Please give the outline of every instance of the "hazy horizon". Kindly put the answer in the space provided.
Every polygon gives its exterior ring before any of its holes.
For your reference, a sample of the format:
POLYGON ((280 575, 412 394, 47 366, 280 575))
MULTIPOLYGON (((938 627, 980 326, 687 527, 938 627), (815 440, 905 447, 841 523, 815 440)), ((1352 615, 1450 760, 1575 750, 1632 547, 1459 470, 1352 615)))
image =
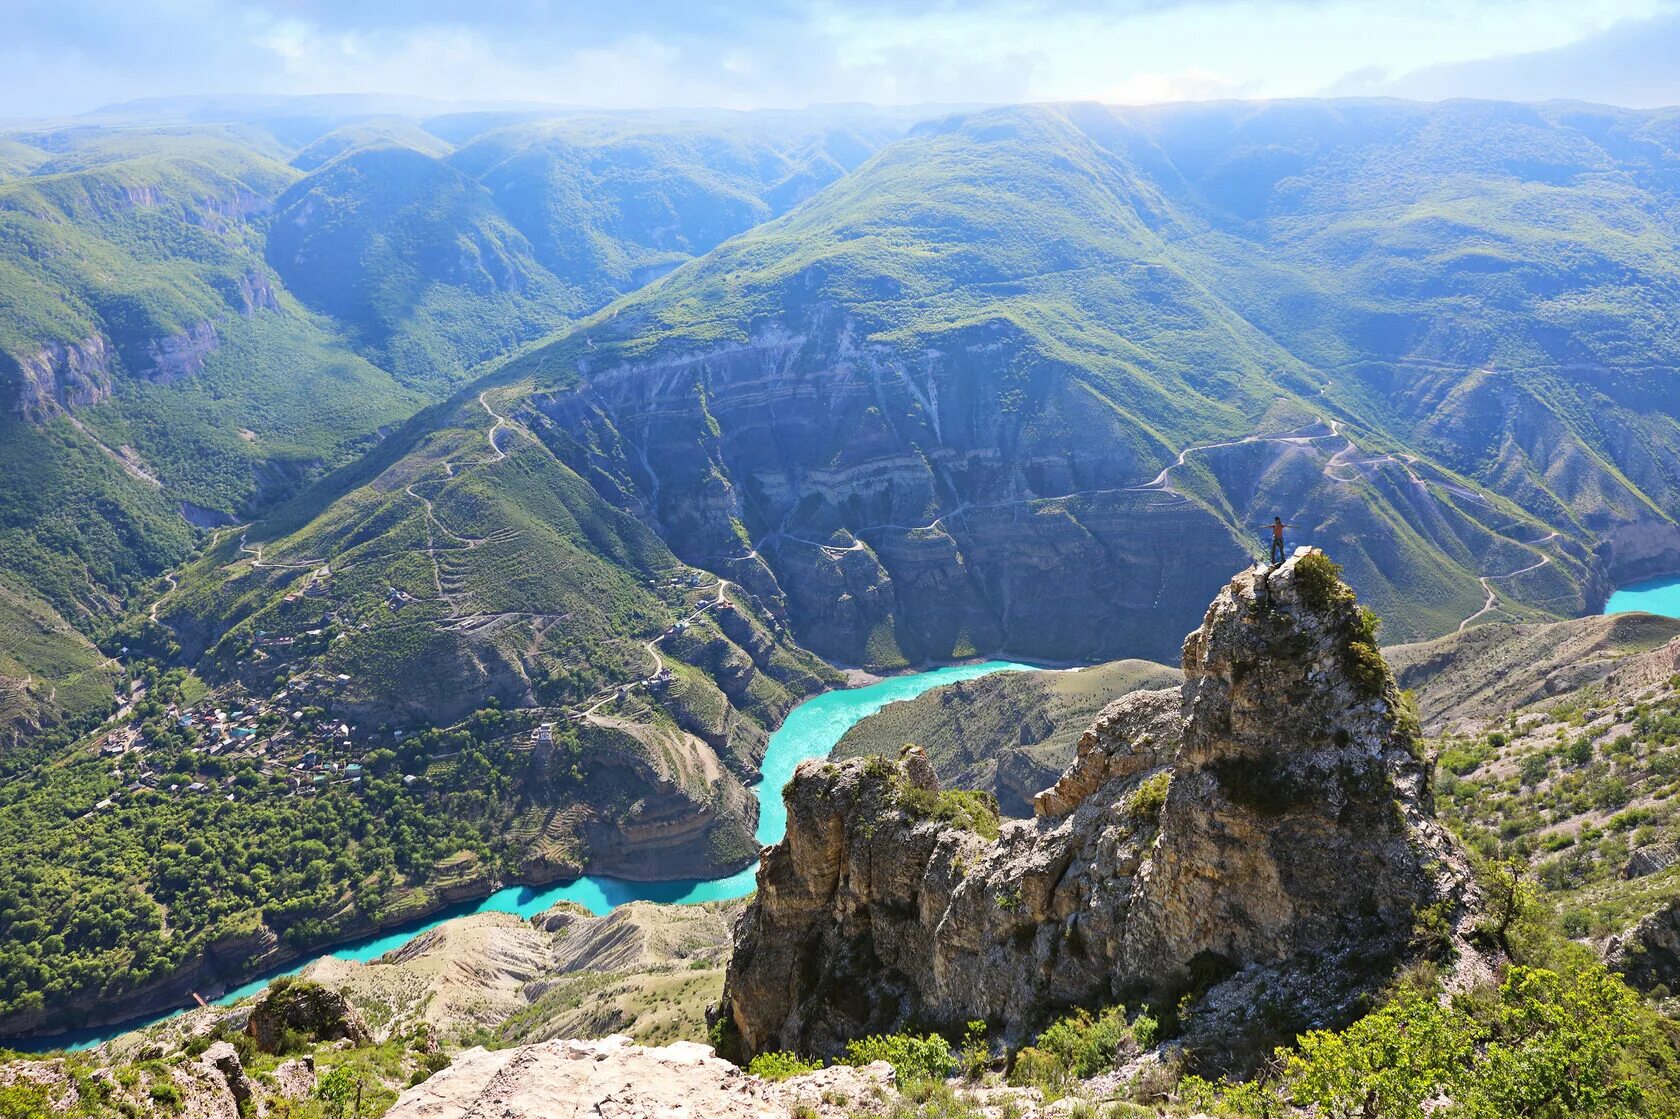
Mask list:
POLYGON ((790 109, 852 103, 892 106, 1093 100, 1114 104, 1333 96, 1587 101, 1645 109, 1680 104, 1680 5, 1671 0, 1421 2, 1403 5, 1340 0, 1185 0, 977 2, 780 0, 746 6, 655 1, 629 12, 597 1, 492 0, 470 5, 437 0, 334 5, 321 0, 164 0, 140 9, 111 0, 19 0, 12 8, 0 57, 12 79, 0 87, 0 118, 72 116, 135 100, 206 97, 370 96, 577 109, 790 109))

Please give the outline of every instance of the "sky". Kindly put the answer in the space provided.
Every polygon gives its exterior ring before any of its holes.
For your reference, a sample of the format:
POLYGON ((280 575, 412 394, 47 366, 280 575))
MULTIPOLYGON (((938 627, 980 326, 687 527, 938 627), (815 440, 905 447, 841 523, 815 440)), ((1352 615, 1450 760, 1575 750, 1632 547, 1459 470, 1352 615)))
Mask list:
POLYGON ((1680 0, 1031 0, 472 0, 0 0, 0 117, 66 115, 147 96, 375 93, 467 102, 537 102, 612 108, 690 107, 763 108, 846 102, 901 104, 1093 100, 1125 104, 1202 99, 1366 95, 1590 100, 1639 107, 1680 104, 1680 0))

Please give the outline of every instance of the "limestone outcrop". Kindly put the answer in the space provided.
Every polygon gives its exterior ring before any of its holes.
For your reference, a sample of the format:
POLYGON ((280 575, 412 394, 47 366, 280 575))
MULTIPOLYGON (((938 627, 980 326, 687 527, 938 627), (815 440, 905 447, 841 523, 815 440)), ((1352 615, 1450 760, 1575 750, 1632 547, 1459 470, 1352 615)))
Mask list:
POLYGON ((287 1036, 294 1034, 312 1041, 346 1039, 356 1044, 364 1044, 371 1040, 371 1034, 361 1017, 342 994, 311 981, 282 978, 274 981, 251 1010, 245 1030, 260 1050, 266 1053, 282 1053, 287 1036))
POLYGON ((143 372, 147 379, 158 384, 167 385, 186 377, 194 376, 203 371, 208 356, 220 348, 220 340, 213 323, 206 319, 195 323, 185 330, 175 334, 152 340, 146 349, 151 365, 143 372))
POLYGON ((1198 504, 1165 502, 1143 483, 1162 465, 1066 367, 1035 363, 1030 389, 999 355, 1020 341, 1006 324, 992 322, 946 333, 938 350, 904 350, 866 340, 873 329, 832 308, 811 308, 788 327, 767 325, 740 343, 667 352, 644 360, 622 361, 606 353, 580 355, 577 382, 531 399, 554 451, 606 500, 645 521, 683 560, 725 573, 782 616, 802 645, 836 663, 878 667, 999 652, 1056 659, 1172 656, 1173 618, 1188 618, 1217 589, 1219 573, 1242 556, 1226 527, 1198 504), (1136 528, 1142 519, 1174 549, 1140 547, 1136 528))
POLYGON ((994 1039, 1021 1040, 1069 1005, 1147 1002, 1169 1017, 1185 1006, 1184 1039, 1209 1065, 1235 1065, 1302 1028, 1339 1024, 1354 1016, 1361 998, 1425 948, 1413 930, 1426 907, 1457 937, 1474 903, 1463 858, 1435 819, 1416 725, 1371 639, 1371 625, 1327 558, 1317 554, 1238 574, 1217 596, 1183 646, 1183 687, 1128 695, 1103 712, 1059 781, 1036 797, 1034 820, 1004 823, 995 841, 967 827, 920 775, 880 758, 802 764, 787 788, 788 836, 762 859, 756 899, 741 917, 722 1007, 743 1055, 777 1049, 833 1054, 852 1036, 914 1024, 960 1030, 967 1020, 988 1019, 994 1039))
MULTIPOLYGON (((16 367, 16 390, 13 394, 14 410, 28 418, 41 419, 57 411, 97 403, 110 395, 113 384, 113 350, 103 335, 93 334, 79 341, 45 343, 35 354, 11 358, 16 367)), ((9 362, 0 354, 0 370, 9 362)))
POLYGON ((1620 974, 1629 985, 1649 993, 1661 988, 1669 992, 1680 986, 1680 898, 1673 898, 1657 908, 1624 933, 1611 937, 1603 948, 1608 965, 1620 974))

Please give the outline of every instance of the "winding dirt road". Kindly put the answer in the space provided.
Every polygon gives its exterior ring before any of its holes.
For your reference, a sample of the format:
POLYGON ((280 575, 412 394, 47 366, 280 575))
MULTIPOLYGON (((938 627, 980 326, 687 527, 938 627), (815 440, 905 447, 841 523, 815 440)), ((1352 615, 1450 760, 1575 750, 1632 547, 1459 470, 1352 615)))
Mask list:
MULTIPOLYGON (((1456 632, 1463 633, 1472 622, 1493 610, 1499 602, 1497 593, 1491 584, 1493 580, 1507 580, 1539 569, 1546 566, 1552 562, 1552 556, 1542 555, 1538 561, 1525 567, 1499 575, 1482 576, 1477 579, 1486 594, 1486 598, 1481 608, 1461 621, 1456 632)), ((1535 550, 1540 545, 1556 539, 1562 534, 1554 531, 1541 539, 1522 545, 1535 550)))

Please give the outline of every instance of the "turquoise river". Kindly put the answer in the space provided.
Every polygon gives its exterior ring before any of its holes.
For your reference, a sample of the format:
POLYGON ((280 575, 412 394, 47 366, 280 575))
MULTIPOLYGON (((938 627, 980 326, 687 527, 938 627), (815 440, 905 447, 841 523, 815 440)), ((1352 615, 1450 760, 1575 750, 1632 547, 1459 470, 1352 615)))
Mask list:
POLYGON ((1605 614, 1613 614, 1639 611, 1680 618, 1680 577, 1671 576, 1632 584, 1618 589, 1611 594, 1605 606, 1605 614))
MULTIPOLYGON (((576 902, 599 915, 627 902, 694 903, 742 897, 755 889, 756 864, 732 875, 715 879, 639 882, 591 874, 567 883, 541 887, 513 886, 497 891, 481 901, 454 907, 424 920, 346 944, 262 976, 222 994, 215 1002, 224 1006, 259 992, 271 979, 297 973, 321 957, 370 962, 451 919, 479 912, 505 912, 530 917, 562 901, 576 902)), ((780 841, 786 828, 786 809, 780 795, 765 796, 766 789, 779 793, 801 761, 826 756, 850 727, 892 702, 913 698, 932 688, 1001 671, 1030 670, 1036 666, 1006 661, 986 661, 891 677, 865 686, 823 693, 796 706, 768 742, 760 783, 752 788, 761 803, 756 836, 761 845, 780 841)), ((9 1047, 40 1051, 57 1048, 86 1049, 125 1032, 173 1017, 179 1010, 108 1027, 3 1043, 9 1047)))

